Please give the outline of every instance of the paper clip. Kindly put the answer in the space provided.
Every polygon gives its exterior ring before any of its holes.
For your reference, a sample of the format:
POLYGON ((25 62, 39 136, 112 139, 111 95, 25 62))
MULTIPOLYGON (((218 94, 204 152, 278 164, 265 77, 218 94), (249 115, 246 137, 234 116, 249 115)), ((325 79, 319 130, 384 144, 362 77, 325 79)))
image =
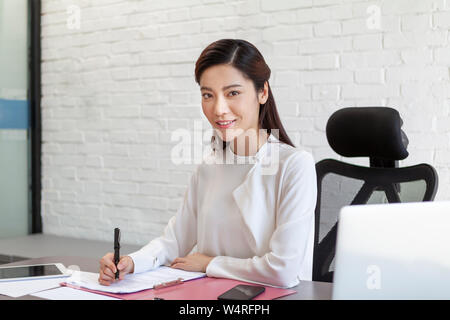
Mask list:
POLYGON ((153 289, 160 289, 165 288, 176 285, 184 283, 182 278, 177 278, 179 279, 163 283, 156 285, 154 285, 153 289))

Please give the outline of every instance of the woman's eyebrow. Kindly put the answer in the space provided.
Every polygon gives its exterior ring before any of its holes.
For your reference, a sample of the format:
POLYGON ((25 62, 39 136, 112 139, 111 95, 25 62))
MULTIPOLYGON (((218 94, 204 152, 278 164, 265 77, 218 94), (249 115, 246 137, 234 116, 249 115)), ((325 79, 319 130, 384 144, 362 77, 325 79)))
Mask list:
MULTIPOLYGON (((221 89, 224 91, 230 88, 235 87, 242 87, 242 85, 238 84, 233 84, 226 86, 221 89)), ((213 91, 212 89, 208 87, 203 86, 199 89, 202 90, 206 90, 213 91)))

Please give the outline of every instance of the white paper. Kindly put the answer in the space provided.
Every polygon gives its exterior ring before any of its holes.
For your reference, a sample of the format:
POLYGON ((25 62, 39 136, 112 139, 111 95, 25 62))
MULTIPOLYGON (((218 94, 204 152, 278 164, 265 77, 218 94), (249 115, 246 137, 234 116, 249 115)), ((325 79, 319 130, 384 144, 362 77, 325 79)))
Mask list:
POLYGON ((129 274, 125 275, 125 279, 114 283, 108 286, 101 285, 98 281, 99 275, 98 273, 94 273, 78 271, 74 272, 71 277, 65 281, 69 284, 95 290, 113 293, 128 293, 140 291, 153 288, 153 286, 172 281, 182 278, 185 281, 207 276, 205 273, 197 272, 192 272, 163 266, 153 270, 136 274, 129 274))
POLYGON ((53 278, 49 279, 42 279, 26 280, 16 281, 0 282, 0 294, 6 295, 15 298, 29 294, 53 288, 58 287, 60 283, 65 282, 67 278, 53 278))
POLYGON ((33 296, 50 300, 121 300, 116 298, 84 291, 70 288, 68 287, 58 287, 60 288, 48 290, 33 294, 33 296))

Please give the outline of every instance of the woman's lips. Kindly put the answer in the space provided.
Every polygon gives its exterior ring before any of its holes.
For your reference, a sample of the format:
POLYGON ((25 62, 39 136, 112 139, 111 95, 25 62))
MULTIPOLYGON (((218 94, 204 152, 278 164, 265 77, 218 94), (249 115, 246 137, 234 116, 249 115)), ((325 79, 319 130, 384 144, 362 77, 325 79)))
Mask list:
POLYGON ((236 121, 236 119, 228 121, 217 121, 216 123, 218 127, 226 129, 227 128, 231 128, 229 127, 233 126, 236 121))

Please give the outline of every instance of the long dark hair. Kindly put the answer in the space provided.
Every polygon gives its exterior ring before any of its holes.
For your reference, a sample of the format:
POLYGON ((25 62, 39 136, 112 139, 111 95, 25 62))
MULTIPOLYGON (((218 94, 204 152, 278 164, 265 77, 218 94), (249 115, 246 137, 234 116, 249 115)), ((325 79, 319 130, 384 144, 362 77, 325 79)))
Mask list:
MULTIPOLYGON (((254 45, 247 41, 239 39, 222 39, 212 43, 205 48, 200 55, 196 63, 195 70, 195 80, 199 85, 201 76, 206 69, 212 66, 222 64, 229 64, 239 70, 252 81, 257 92, 263 89, 265 82, 269 80, 271 72, 262 55, 254 45)), ((289 145, 295 147, 288 136, 282 124, 279 116, 271 89, 269 84, 268 91, 268 98, 265 104, 260 104, 259 115, 259 129, 266 129, 270 135, 272 129, 278 129, 279 138, 277 137, 280 141, 289 145)))

